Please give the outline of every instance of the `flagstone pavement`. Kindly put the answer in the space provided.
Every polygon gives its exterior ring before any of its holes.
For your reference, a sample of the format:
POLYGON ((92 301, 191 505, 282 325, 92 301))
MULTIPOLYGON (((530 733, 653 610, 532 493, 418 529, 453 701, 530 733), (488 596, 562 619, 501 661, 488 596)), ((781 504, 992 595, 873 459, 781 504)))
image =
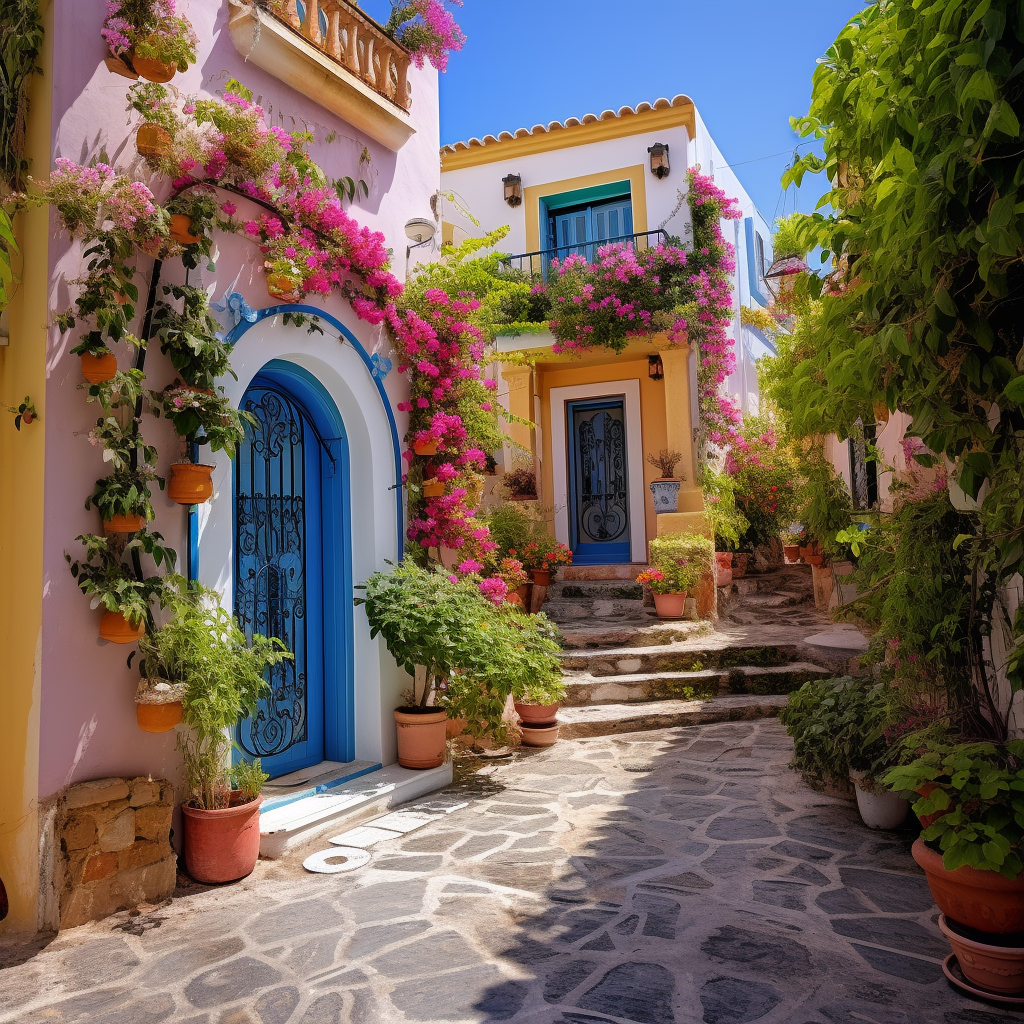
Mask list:
POLYGON ((296 860, 260 864, 252 877, 231 887, 189 889, 164 906, 67 931, 31 956, 6 949, 8 966, 0 972, 0 1021, 28 1024, 390 1024, 394 1022, 507 1022, 511 1024, 744 1024, 1001 1024, 1021 1017, 963 997, 945 984, 939 964, 949 949, 938 931, 927 885, 908 854, 914 832, 873 833, 862 826, 851 804, 810 791, 788 767, 792 745, 776 720, 760 720, 566 742, 469 776, 448 792, 469 803, 414 833, 373 847, 370 864, 346 874, 312 875, 296 860))

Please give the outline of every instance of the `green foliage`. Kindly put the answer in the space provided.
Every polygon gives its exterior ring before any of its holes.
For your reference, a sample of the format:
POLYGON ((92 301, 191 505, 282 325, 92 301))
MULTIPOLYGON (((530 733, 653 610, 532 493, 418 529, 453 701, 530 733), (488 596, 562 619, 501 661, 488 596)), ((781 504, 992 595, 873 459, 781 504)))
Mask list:
POLYGON ((271 692, 264 676, 267 669, 291 657, 281 640, 254 634, 248 641, 232 615, 221 606, 217 593, 178 577, 169 577, 167 583, 171 615, 166 624, 140 641, 143 677, 184 683, 184 720, 190 732, 179 734, 178 743, 184 763, 189 804, 206 810, 227 806, 230 795, 230 779, 234 770, 243 794, 258 795, 257 781, 262 773, 257 761, 251 767, 229 769, 228 759, 232 745, 230 732, 240 719, 254 713, 259 701, 271 692))
POLYGON ((220 337, 221 327, 210 314, 208 298, 204 289, 186 285, 163 286, 162 293, 182 303, 180 310, 166 300, 158 300, 154 309, 152 334, 160 343, 161 351, 169 357, 174 368, 185 382, 191 386, 210 389, 214 387, 217 379, 227 374, 235 376, 230 366, 230 346, 220 337))
POLYGON ((922 833, 922 839, 942 852, 944 868, 951 871, 965 864, 979 870, 994 871, 1010 879, 1018 877, 1024 869, 1024 740, 1012 740, 1005 743, 930 744, 921 756, 908 765, 895 768, 883 780, 893 789, 913 793, 930 784, 936 788, 914 804, 914 811, 920 815, 945 812, 922 833))
POLYGON ((705 515, 714 534, 716 550, 731 551, 736 550, 750 525, 749 521, 737 507, 735 498, 736 482, 732 476, 712 469, 706 463, 700 467, 700 481, 703 492, 705 507, 705 515))
POLYGON ((651 566, 661 572, 664 578, 658 585, 658 592, 671 593, 692 592, 703 576, 712 571, 714 563, 714 543, 710 538, 693 533, 684 532, 656 537, 649 542, 651 566))
POLYGON ((6 307, 11 297, 16 278, 13 266, 13 259, 20 252, 14 232, 12 220, 6 211, 0 207, 0 313, 6 307))
POLYGON ((775 221, 772 243, 774 258, 778 259, 788 256, 796 256, 804 258, 807 253, 801 229, 802 216, 794 213, 787 217, 779 218, 775 221))
POLYGON ((509 501, 491 510, 484 516, 478 516, 482 524, 487 526, 490 532, 490 540, 499 545, 491 557, 498 559, 505 557, 521 557, 530 543, 544 544, 549 538, 545 524, 529 505, 514 501, 509 501))
POLYGON ((75 538, 86 546, 85 559, 73 561, 70 555, 64 554, 80 590, 91 598, 90 606, 120 613, 133 624, 151 621, 150 607, 155 600, 162 606, 166 604, 169 594, 165 578, 159 575, 143 576, 125 559, 148 554, 158 567, 163 564, 173 570, 176 555, 172 550, 163 546, 161 534, 144 531, 137 534, 122 547, 116 539, 86 534, 75 538))
POLYGON ((542 615, 524 615, 509 605, 495 606, 480 593, 477 579, 469 577, 452 582, 444 569, 425 570, 406 560, 389 572, 375 573, 361 588, 366 595, 355 602, 365 607, 373 638, 381 634, 392 656, 413 676, 420 665, 427 670, 422 692, 412 696, 423 707, 435 702, 447 708, 452 717, 466 717, 470 735, 503 735, 501 716, 507 697, 560 693, 561 677, 560 648, 555 627, 542 615))
POLYGON ((821 549, 831 560, 843 560, 849 557, 850 545, 836 538, 841 532, 850 528, 854 511, 851 497, 845 482, 834 470, 831 464, 824 456, 820 447, 815 444, 800 463, 801 474, 804 478, 798 492, 799 508, 798 516, 809 537, 817 541, 821 549))
MULTIPOLYGON (((0 13, 0 173, 7 184, 14 190, 21 189, 28 163, 24 156, 26 121, 28 113, 28 94, 32 76, 40 71, 36 62, 43 44, 44 31, 37 0, 5 0, 0 13)), ((0 309, 4 305, 2 293, 0 293, 0 309)), ((0 266, 4 262, 0 246, 0 266)))

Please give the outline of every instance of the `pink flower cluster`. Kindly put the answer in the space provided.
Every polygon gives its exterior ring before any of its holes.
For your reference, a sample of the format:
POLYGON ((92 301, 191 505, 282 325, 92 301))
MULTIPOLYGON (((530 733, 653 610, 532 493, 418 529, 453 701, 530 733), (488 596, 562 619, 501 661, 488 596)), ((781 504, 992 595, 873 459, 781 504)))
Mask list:
MULTIPOLYGON (((422 68, 426 59, 440 72, 446 71, 450 52, 460 51, 466 41, 466 37, 456 22, 454 16, 445 6, 443 0, 410 0, 402 6, 401 16, 407 19, 397 34, 398 41, 412 51, 412 61, 418 68, 422 68)), ((462 6, 462 0, 450 0, 456 6, 462 6)))
POLYGON ((141 30, 147 32, 167 21, 176 17, 175 0, 153 0, 149 11, 150 17, 146 26, 137 25, 122 16, 125 5, 124 0, 106 0, 106 14, 101 34, 113 55, 122 57, 132 49, 141 30))

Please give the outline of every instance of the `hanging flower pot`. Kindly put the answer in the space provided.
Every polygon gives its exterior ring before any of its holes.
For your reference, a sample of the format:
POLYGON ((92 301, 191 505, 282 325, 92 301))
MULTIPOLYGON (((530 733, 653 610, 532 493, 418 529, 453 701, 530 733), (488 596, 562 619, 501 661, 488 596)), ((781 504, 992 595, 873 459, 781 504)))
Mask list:
POLYGON ((135 697, 138 726, 144 731, 156 733, 168 732, 182 720, 185 684, 181 683, 172 684, 162 680, 144 679, 140 683, 135 697))
POLYGON ((105 535, 129 534, 141 531, 145 524, 145 518, 140 514, 116 514, 109 519, 103 519, 103 531, 105 535))
POLYGON ((167 490, 168 497, 174 502, 184 505, 200 504, 212 497, 213 491, 212 474, 214 467, 209 465, 186 463, 171 464, 167 490))
POLYGON ((661 618, 681 618, 684 611, 686 592, 672 594, 654 594, 653 597, 657 614, 661 618))
POLYGON ((413 449, 415 454, 419 456, 431 456, 437 454, 439 443, 436 439, 426 442, 414 442, 413 449))
POLYGON ((873 403, 873 409, 876 423, 883 424, 887 423, 890 417, 890 411, 886 402, 877 401, 873 403))
POLYGON ((135 642, 143 636, 145 631, 145 623, 143 619, 139 619, 134 625, 120 612, 105 611, 102 616, 99 631, 99 638, 110 642, 122 644, 127 644, 135 642))
MULTIPOLYGON (((122 57, 114 55, 108 51, 108 53, 104 60, 105 65, 110 72, 120 75, 134 81, 138 80, 139 76, 122 57)), ((131 52, 126 55, 130 61, 131 58, 131 52)))
POLYGON ((403 767, 417 769, 427 769, 440 766, 446 758, 446 737, 448 716, 445 710, 432 707, 406 706, 394 710, 398 739, 398 762, 403 767))
POLYGON ((140 155, 148 159, 158 159, 168 154, 172 148, 173 140, 171 134, 161 126, 149 123, 143 123, 138 129, 136 135, 136 148, 140 155))
POLYGON ((189 216, 185 214, 171 214, 170 219, 170 237, 177 242, 184 245, 197 243, 201 241, 201 237, 192 233, 191 228, 191 220, 189 216))
MULTIPOLYGON (((161 84, 171 81, 175 74, 177 69, 174 64, 169 64, 152 57, 143 57, 137 55, 133 56, 133 66, 138 75, 150 82, 161 84)), ((156 38, 152 36, 145 42, 154 42, 156 38)))
POLYGON ((107 349, 102 354, 82 353, 80 357, 83 377, 90 384, 102 384, 114 378, 118 368, 116 356, 107 349))
POLYGON ((445 493, 445 483, 435 478, 433 479, 424 481, 422 487, 422 492, 425 497, 442 497, 445 493))
POLYGON ((300 297, 298 289, 298 283, 292 278, 283 274, 267 274, 267 288, 270 296, 286 302, 297 302, 300 297))
POLYGON ((259 809, 262 797, 242 803, 236 802, 241 794, 232 793, 232 803, 226 808, 202 810, 183 803, 185 861, 188 874, 197 881, 209 884, 218 884, 235 881, 248 875, 253 871, 259 856, 260 831, 259 822, 259 809))

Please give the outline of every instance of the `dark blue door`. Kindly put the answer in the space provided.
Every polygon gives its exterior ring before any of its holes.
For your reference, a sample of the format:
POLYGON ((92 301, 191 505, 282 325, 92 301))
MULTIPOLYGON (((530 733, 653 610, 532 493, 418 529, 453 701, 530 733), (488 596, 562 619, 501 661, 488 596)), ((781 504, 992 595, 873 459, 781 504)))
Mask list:
POLYGON ((567 432, 569 452, 569 504, 570 540, 575 564, 621 564, 630 562, 627 448, 623 396, 604 399, 567 403, 567 432))
POLYGON ((557 258, 562 259, 571 254, 580 254, 589 262, 596 262, 598 249, 611 241, 624 242, 633 232, 632 208, 631 199, 627 197, 604 203, 562 211, 556 211, 552 217, 551 226, 554 236, 552 247, 557 247, 557 258))
POLYGON ((281 638, 295 657, 270 670, 271 693, 253 717, 239 724, 238 742, 245 755, 262 759, 264 769, 275 777, 325 760, 324 547, 322 501, 325 467, 329 473, 334 457, 327 442, 321 439, 306 408, 282 385, 258 376, 245 394, 240 407, 256 418, 236 456, 236 533, 235 614, 248 637, 255 633, 281 638))

